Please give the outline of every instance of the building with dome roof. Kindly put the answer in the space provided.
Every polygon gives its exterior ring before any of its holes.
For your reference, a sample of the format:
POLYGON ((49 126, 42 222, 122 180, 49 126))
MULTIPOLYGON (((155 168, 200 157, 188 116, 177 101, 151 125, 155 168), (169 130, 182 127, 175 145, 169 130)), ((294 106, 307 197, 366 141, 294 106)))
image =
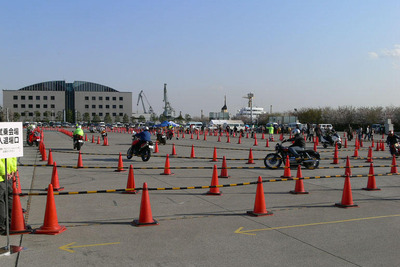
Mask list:
POLYGON ((122 118, 126 113, 130 118, 132 114, 132 92, 120 92, 110 87, 95 83, 83 81, 75 81, 71 84, 64 81, 48 81, 27 86, 17 90, 3 90, 3 108, 8 110, 9 114, 19 113, 21 121, 26 121, 43 120, 46 118, 50 120, 66 121, 69 115, 73 123, 76 121, 78 112, 82 118, 84 114, 88 114, 92 120, 96 115, 103 119, 107 114, 113 119, 118 116, 122 118))

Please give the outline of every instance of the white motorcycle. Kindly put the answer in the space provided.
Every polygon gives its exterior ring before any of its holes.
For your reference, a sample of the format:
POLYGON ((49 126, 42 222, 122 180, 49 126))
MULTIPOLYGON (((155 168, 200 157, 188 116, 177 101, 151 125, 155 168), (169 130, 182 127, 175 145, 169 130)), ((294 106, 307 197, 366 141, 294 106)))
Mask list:
POLYGON ((321 142, 324 148, 326 148, 329 146, 327 145, 335 146, 337 144, 338 149, 339 149, 343 146, 342 145, 341 137, 335 132, 335 133, 329 136, 321 136, 321 142))

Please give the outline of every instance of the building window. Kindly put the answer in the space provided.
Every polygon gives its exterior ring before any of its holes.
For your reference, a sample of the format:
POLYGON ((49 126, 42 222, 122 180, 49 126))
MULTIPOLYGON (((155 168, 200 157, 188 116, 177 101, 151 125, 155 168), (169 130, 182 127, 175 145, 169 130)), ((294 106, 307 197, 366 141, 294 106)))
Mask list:
POLYGON ((113 97, 112 100, 116 101, 116 97, 113 97))
POLYGON ((29 101, 30 100, 33 100, 33 96, 28 96, 29 101))
POLYGON ((33 108, 33 104, 29 104, 28 106, 29 108, 33 108))
POLYGON ((23 112, 22 111, 21 116, 25 117, 25 112, 23 112))
POLYGON ((36 100, 40 100, 40 96, 36 96, 36 100))
POLYGON ((14 100, 18 100, 18 96, 16 95, 14 95, 13 98, 14 100))
POLYGON ((101 96, 99 96, 99 100, 103 100, 103 97, 101 96))
POLYGON ((110 107, 110 105, 106 105, 106 109, 109 109, 110 107))
POLYGON ((119 97, 119 100, 122 101, 123 101, 123 97, 119 97))
POLYGON ((99 109, 102 109, 103 107, 103 105, 99 105, 99 109))
POLYGON ((14 108, 18 108, 18 104, 14 104, 13 106, 14 108))
POLYGON ((48 100, 48 97, 47 96, 43 96, 43 100, 48 100))
POLYGON ((123 105, 119 105, 119 108, 122 109, 123 109, 123 105))
POLYGON ((92 108, 95 109, 96 107, 96 105, 92 105, 92 108))
POLYGON ((115 109, 116 109, 116 105, 113 105, 112 108, 115 109))
POLYGON ((96 100, 96 97, 94 96, 92 96, 92 100, 96 100))
POLYGON ((85 100, 89 100, 89 97, 87 96, 85 96, 85 100))
POLYGON ((55 100, 55 96, 51 96, 51 100, 55 100))
POLYGON ((51 104, 51 108, 55 108, 55 105, 53 104, 51 104))
POLYGON ((45 104, 44 103, 43 108, 48 108, 48 106, 49 105, 45 104))
POLYGON ((21 104, 21 108, 25 108, 26 107, 25 104, 21 104))
POLYGON ((123 113, 119 113, 119 116, 123 116, 123 113))
POLYGON ((85 109, 89 109, 89 105, 85 105, 85 109))
POLYGON ((103 115, 103 113, 100 112, 99 115, 101 118, 103 115))
POLYGON ((96 116, 96 113, 92 113, 92 117, 96 116))
POLYGON ((40 104, 36 104, 36 108, 40 108, 40 104))
POLYGON ((25 100, 25 96, 21 96, 21 100, 25 100))
POLYGON ((116 114, 117 113, 112 113, 112 117, 113 115, 115 118, 116 114))
POLYGON ((106 101, 109 101, 110 99, 111 98, 107 96, 106 99, 106 101))
POLYGON ((33 112, 29 112, 29 116, 32 117, 33 117, 33 112))

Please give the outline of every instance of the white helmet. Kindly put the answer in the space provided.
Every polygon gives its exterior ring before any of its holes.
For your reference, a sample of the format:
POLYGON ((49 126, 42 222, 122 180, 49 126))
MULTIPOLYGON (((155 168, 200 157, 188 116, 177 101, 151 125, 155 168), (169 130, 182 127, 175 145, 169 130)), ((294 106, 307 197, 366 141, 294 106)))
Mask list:
POLYGON ((35 124, 31 124, 31 128, 34 129, 36 128, 36 125, 35 124))
POLYGON ((292 134, 295 135, 300 134, 300 130, 298 129, 294 129, 293 131, 292 129, 292 134))
POLYGON ((144 129, 146 131, 150 130, 149 129, 149 127, 145 126, 144 129))

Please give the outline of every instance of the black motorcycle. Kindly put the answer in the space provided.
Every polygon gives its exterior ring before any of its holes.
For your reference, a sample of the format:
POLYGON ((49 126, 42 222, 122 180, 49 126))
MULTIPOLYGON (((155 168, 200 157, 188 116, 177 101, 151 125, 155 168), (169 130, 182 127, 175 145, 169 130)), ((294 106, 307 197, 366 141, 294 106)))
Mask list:
POLYGON ((277 143, 275 147, 275 153, 271 153, 266 156, 264 160, 265 167, 272 169, 281 167, 282 162, 286 163, 287 156, 289 156, 290 166, 296 166, 301 165, 308 169, 314 169, 319 166, 320 158, 320 154, 313 150, 309 150, 297 151, 301 158, 295 158, 290 152, 288 147, 285 147, 281 144, 287 141, 283 140, 282 143, 277 143))
POLYGON ((83 136, 78 135, 74 135, 73 138, 73 149, 75 149, 76 148, 79 152, 84 143, 83 136))
POLYGON ((131 159, 133 156, 133 155, 141 157, 142 161, 146 162, 147 161, 150 159, 151 155, 151 150, 154 148, 153 143, 152 141, 147 141, 143 143, 138 147, 137 148, 136 142, 135 142, 137 138, 134 136, 131 138, 133 139, 131 147, 128 149, 127 154, 127 159, 131 159))
POLYGON ((156 137, 159 144, 165 145, 166 143, 166 139, 167 139, 165 135, 162 133, 157 133, 157 137, 156 137))

